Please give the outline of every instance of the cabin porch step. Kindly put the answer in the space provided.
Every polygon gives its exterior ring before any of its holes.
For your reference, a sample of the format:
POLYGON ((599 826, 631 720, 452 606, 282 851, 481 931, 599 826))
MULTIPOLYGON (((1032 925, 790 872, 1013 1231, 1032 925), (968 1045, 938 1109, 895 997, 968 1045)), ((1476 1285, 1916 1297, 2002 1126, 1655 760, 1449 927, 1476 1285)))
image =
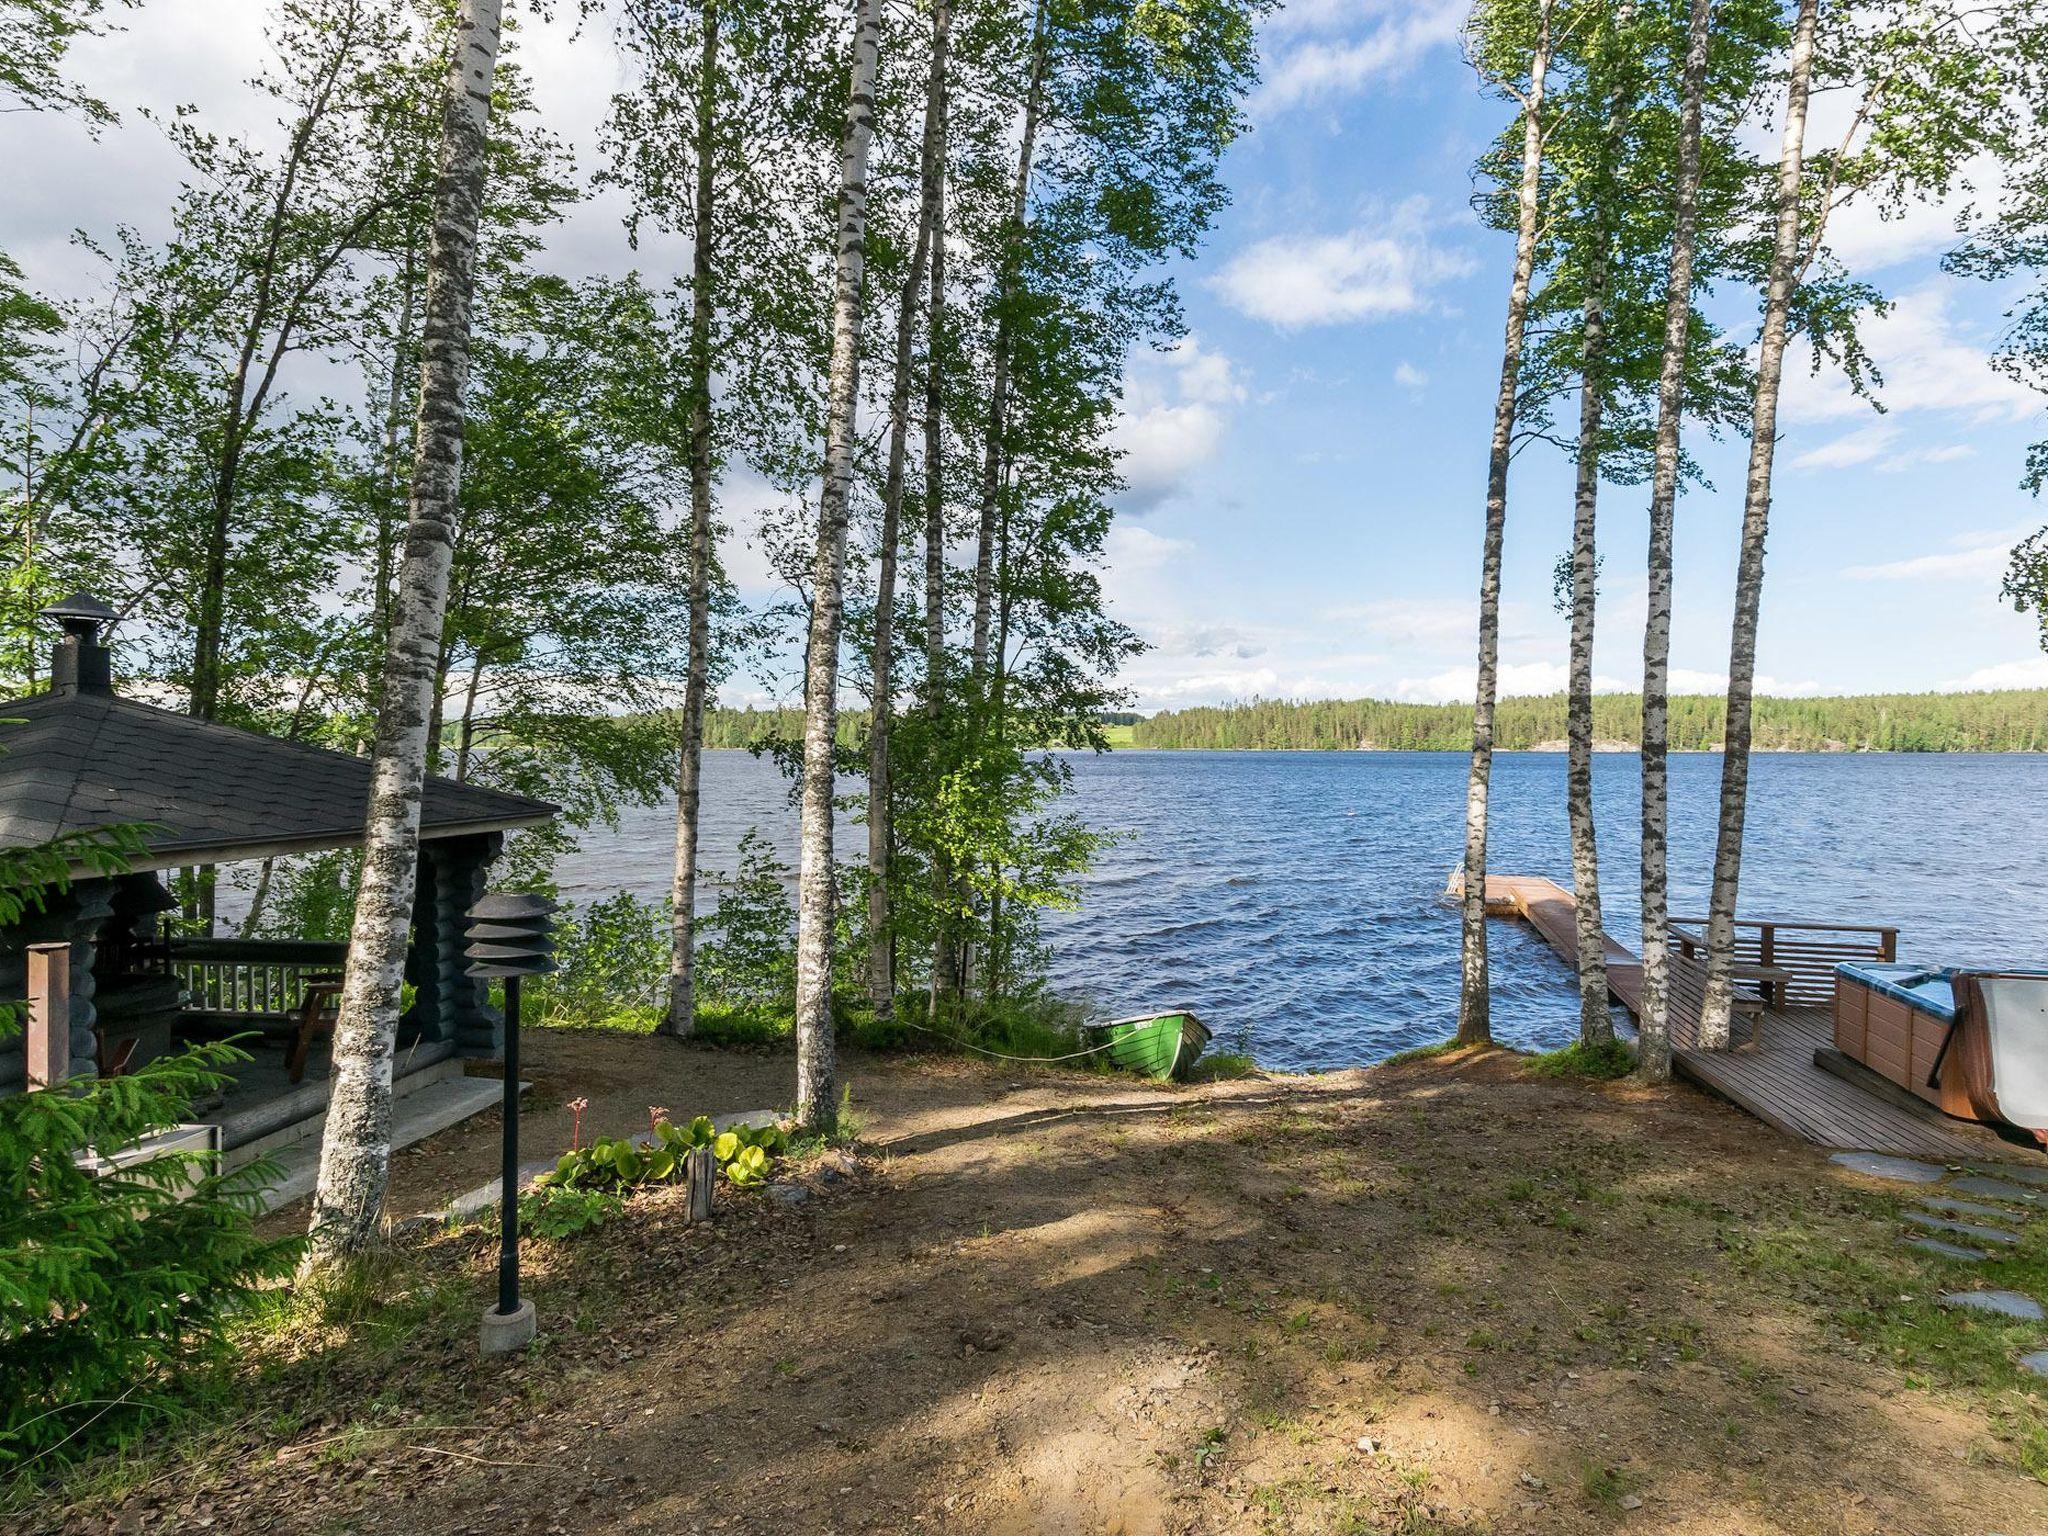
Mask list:
MULTIPOLYGON (((457 1076, 440 1079, 395 1100, 392 1145, 393 1151, 416 1143, 500 1105, 503 1085, 501 1079, 457 1076)), ((312 1192, 317 1181, 322 1138, 309 1134, 271 1154, 279 1172, 263 1199, 264 1212, 273 1211, 312 1192)), ((522 1095, 531 1084, 521 1083, 522 1095)))
MULTIPOLYGON (((270 1100, 222 1120, 223 1170, 232 1170, 267 1154, 274 1154, 303 1139, 318 1139, 325 1129, 329 1083, 324 1079, 302 1085, 280 1099, 270 1100)), ((394 1078, 392 1088, 394 1103, 441 1082, 463 1075, 465 1062, 448 1055, 428 1065, 394 1078)))

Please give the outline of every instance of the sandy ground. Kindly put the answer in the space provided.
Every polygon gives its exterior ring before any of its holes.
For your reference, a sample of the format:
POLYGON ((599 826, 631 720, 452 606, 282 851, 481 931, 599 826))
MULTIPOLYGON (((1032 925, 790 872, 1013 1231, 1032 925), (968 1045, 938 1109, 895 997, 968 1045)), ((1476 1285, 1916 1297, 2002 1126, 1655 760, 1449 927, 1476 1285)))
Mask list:
MULTIPOLYGON (((687 1228, 671 1195, 644 1196, 619 1225, 563 1245, 536 1245, 529 1271, 544 1338, 527 1358, 480 1364, 472 1331, 490 1290, 492 1248, 476 1231, 429 1238, 392 1273, 394 1329, 283 1340, 202 1458, 141 1468, 49 1528, 297 1533, 831 1533, 1589 1532, 2015 1535, 2048 1531, 2048 1489, 2022 1473, 1982 1401, 1916 1384, 1824 1318, 1796 1278, 1755 1261, 1756 1244, 1792 1221, 1819 1228, 1824 1242, 1892 1249, 1896 1232, 1865 1184, 1702 1095, 1533 1079, 1504 1053, 1315 1078, 1263 1079, 1185 1089, 942 1062, 854 1059, 846 1067, 867 1126, 858 1162, 801 1169, 802 1203, 733 1196, 712 1224, 687 1228)), ((530 1147, 567 1132, 566 1099, 589 1096, 586 1131, 637 1128, 649 1102, 688 1112, 759 1108, 786 1098, 792 1062, 616 1037, 534 1036, 530 1147)), ((399 1159, 399 1211, 429 1205, 494 1170, 495 1128, 478 1123, 399 1159)))

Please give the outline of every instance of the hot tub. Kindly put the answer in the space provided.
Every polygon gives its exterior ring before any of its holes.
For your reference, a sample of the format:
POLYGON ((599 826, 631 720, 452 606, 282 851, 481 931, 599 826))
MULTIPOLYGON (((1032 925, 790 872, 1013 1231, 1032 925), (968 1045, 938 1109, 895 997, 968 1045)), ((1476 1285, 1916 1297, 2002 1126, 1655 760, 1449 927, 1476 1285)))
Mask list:
POLYGON ((1837 1050, 1948 1113, 1975 1119, 1959 1077, 1941 1057, 1942 1047, 1957 1016, 1953 971, 1900 963, 1858 962, 1837 964, 1835 976, 1834 1039, 1837 1050), (1942 1088, 1928 1086, 1938 1059, 1942 1064, 1942 1088))

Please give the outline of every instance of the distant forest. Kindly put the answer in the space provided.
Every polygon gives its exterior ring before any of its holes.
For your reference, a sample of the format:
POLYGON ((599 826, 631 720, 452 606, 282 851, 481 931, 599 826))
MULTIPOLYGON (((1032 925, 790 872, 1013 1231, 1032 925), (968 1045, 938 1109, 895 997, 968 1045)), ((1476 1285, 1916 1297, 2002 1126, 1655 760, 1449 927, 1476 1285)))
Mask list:
MULTIPOLYGON (((1755 746, 1760 750, 1943 752, 2048 751, 2048 689, 1983 692, 1756 699, 1755 746)), ((1133 725, 1129 743, 1144 748, 1470 750, 1472 721, 1470 706, 1367 701, 1256 701, 1162 713, 1133 725)), ((1566 734, 1566 701, 1563 694, 1501 699, 1497 709, 1497 745, 1510 751, 1562 745, 1566 734)), ((1670 700, 1670 740, 1673 750, 1714 750, 1721 744, 1724 703, 1720 697, 1684 696, 1670 700)), ((1640 735, 1641 696, 1609 693, 1594 698, 1594 733, 1599 742, 1635 744, 1640 735)))

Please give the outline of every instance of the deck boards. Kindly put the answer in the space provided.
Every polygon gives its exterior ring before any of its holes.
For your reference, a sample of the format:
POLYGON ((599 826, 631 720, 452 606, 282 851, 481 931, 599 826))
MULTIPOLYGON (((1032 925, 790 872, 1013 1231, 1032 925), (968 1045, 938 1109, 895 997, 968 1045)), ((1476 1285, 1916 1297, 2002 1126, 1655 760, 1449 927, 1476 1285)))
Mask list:
MULTIPOLYGON (((1673 1063, 1679 1072, 1789 1135, 1829 1148, 1873 1151, 1953 1162, 2048 1162, 2040 1154, 2006 1142, 1989 1130, 1934 1114, 1921 1115, 1867 1092, 1815 1064, 1814 1050, 1832 1044, 1832 1017, 1824 1007, 1794 1007, 1764 1011, 1755 1042, 1731 1051, 1676 1050, 1673 1063)), ((1488 876, 1488 910, 1525 919, 1565 962, 1576 965, 1576 904, 1572 893, 1544 877, 1488 876)), ((1605 933, 1610 995, 1635 1018, 1641 1011, 1641 967, 1637 956, 1605 933)))

